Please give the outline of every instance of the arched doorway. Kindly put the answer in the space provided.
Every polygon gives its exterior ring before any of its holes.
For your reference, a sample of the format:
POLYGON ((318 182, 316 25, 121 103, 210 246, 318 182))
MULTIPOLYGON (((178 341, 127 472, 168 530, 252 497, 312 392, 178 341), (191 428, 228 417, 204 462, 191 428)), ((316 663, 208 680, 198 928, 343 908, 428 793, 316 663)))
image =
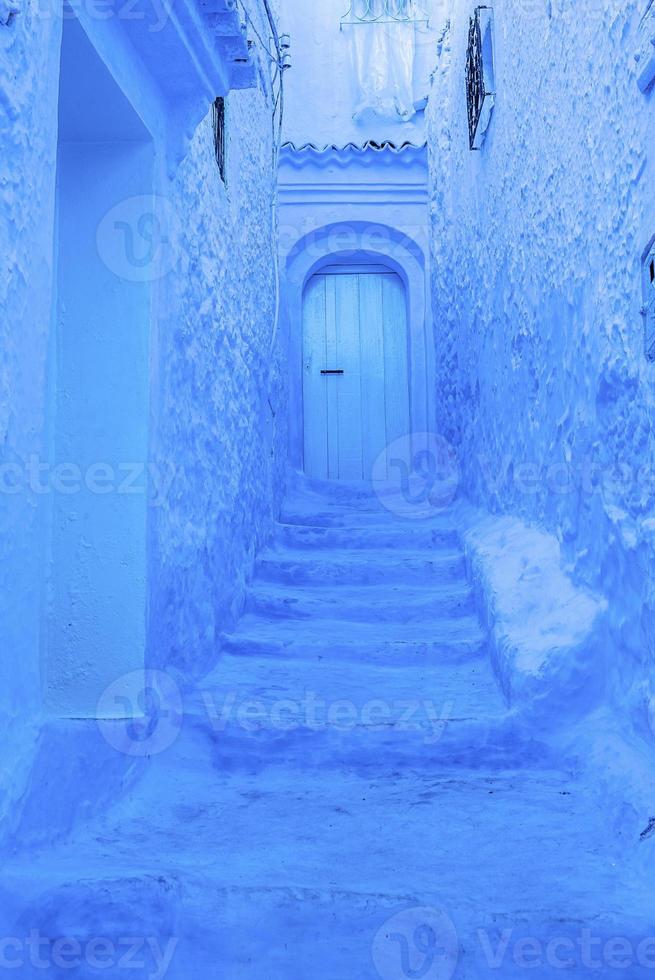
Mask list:
MULTIPOLYGON (((378 474, 387 447, 410 430, 407 305, 404 283, 394 270, 384 265, 339 263, 323 266, 308 279, 303 295, 303 394, 304 470, 308 477, 335 480, 370 480, 375 462, 378 474)), ((382 464, 382 472, 386 471, 386 459, 382 464)))
MULTIPOLYGON (((286 253, 281 284, 282 323, 287 337, 290 372, 288 426, 289 460, 293 469, 310 476, 315 464, 305 458, 308 442, 305 433, 304 299, 308 294, 308 287, 314 276, 330 272, 330 266, 340 266, 338 272, 359 271, 365 266, 368 274, 378 271, 384 274, 395 273, 403 288, 406 319, 407 384, 409 403, 409 425, 403 434, 432 432, 435 424, 434 341, 431 325, 430 292, 426 278, 427 258, 422 248, 405 231, 386 225, 355 220, 325 225, 310 231, 296 240, 286 253)), ((342 370, 342 364, 326 364, 323 369, 342 370)))

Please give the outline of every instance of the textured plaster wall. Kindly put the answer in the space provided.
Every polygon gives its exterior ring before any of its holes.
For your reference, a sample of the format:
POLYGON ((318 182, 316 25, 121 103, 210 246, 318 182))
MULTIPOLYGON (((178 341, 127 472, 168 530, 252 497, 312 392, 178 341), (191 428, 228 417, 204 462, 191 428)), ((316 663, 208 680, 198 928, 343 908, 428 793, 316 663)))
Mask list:
POLYGON ((51 104, 53 78, 56 92, 60 23, 57 18, 44 16, 28 4, 9 26, 0 25, 0 254, 3 266, 0 289, 0 714, 2 718, 3 753, 0 765, 0 824, 11 806, 21 780, 11 779, 29 759, 33 744, 33 730, 40 703, 40 614, 43 559, 43 501, 22 489, 30 459, 43 453, 45 384, 51 301, 53 222, 44 217, 52 215, 54 196, 53 174, 56 149, 56 114, 43 112, 44 105, 51 104))
POLYGON ((609 597, 611 689, 622 704, 629 700, 633 719, 647 731, 655 641, 655 479, 655 368, 644 360, 641 306, 640 257, 655 229, 652 187, 655 107, 652 94, 641 95, 635 81, 638 24, 647 3, 626 5, 618 0, 592 0, 583 12, 574 0, 498 1, 495 8, 497 106, 483 151, 472 154, 468 148, 464 72, 470 3, 456 2, 428 109, 433 255, 433 300, 438 371, 437 398, 440 428, 460 449, 463 490, 481 506, 542 524, 561 541, 563 560, 577 581, 609 597))
MULTIPOLYGON (((262 92, 243 91, 228 96, 228 190, 221 185, 215 160, 210 113, 198 128, 175 175, 170 180, 163 165, 156 169, 154 189, 166 215, 166 269, 151 282, 150 363, 150 504, 148 508, 147 657, 152 664, 173 664, 188 674, 200 673, 217 653, 216 631, 233 619, 259 543, 266 538, 282 487, 282 454, 274 454, 287 412, 274 332, 276 297, 271 209, 274 195, 271 110, 262 92)), ((75 752, 88 777, 88 795, 80 793, 73 770, 49 793, 53 816, 46 833, 54 836, 90 805, 102 805, 103 794, 91 792, 102 769, 109 791, 134 775, 130 760, 122 757, 107 767, 103 747, 74 722, 41 724, 47 661, 44 622, 50 564, 52 494, 41 496, 26 489, 29 461, 48 459, 53 427, 53 395, 49 373, 56 292, 53 277, 60 19, 25 4, 9 28, 0 25, 0 250, 6 269, 0 283, 0 702, 4 748, 0 762, 0 831, 13 830, 22 818, 23 839, 31 839, 34 813, 42 812, 42 772, 54 769, 61 774, 60 758, 75 752)), ((114 44, 111 27, 93 25, 103 36, 103 57, 117 60, 122 81, 140 77, 141 68, 114 44)), ((155 150, 161 163, 165 149, 164 133, 154 129, 155 150)), ((162 102, 160 118, 168 118, 162 102)))
POLYGON ((276 448, 285 442, 286 403, 274 329, 276 301, 271 210, 274 193, 270 108, 261 92, 232 92, 227 101, 227 190, 221 183, 215 159, 210 117, 201 125, 171 187, 173 246, 180 260, 161 284, 158 351, 158 394, 154 408, 154 458, 168 488, 159 506, 152 507, 151 606, 150 662, 172 664, 189 674, 207 669, 217 651, 217 632, 239 613, 244 588, 257 549, 267 535, 282 491, 284 454, 276 448))

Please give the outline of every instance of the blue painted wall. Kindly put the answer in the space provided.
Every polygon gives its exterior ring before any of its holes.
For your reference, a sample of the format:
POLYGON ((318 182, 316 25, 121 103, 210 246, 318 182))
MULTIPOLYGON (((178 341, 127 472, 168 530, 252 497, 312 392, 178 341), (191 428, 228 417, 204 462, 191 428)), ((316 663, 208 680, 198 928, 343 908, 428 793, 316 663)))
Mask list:
POLYGON ((232 93, 228 100, 227 189, 221 184, 214 156, 210 120, 199 129, 170 189, 175 213, 172 232, 180 263, 163 282, 159 303, 158 382, 154 414, 153 460, 171 486, 164 501, 151 508, 151 627, 149 650, 152 663, 173 663, 186 674, 206 670, 217 653, 217 632, 240 612, 244 586, 259 544, 266 538, 280 498, 286 442, 286 375, 280 368, 275 322, 276 292, 273 260, 274 236, 270 210, 275 189, 272 168, 270 110, 260 93, 232 93))
MULTIPOLYGON (((90 17, 82 25, 112 76, 90 87, 96 105, 81 98, 78 79, 63 77, 58 208, 55 202, 61 21, 25 6, 8 27, 0 26, 0 112, 3 134, 0 191, 0 243, 10 271, 0 285, 0 446, 3 486, 0 502, 0 704, 7 750, 0 771, 0 819, 37 811, 29 794, 24 807, 11 807, 29 783, 30 759, 39 754, 34 773, 48 771, 67 746, 97 751, 75 723, 58 723, 57 717, 93 717, 102 689, 127 670, 146 663, 175 664, 188 676, 206 670, 217 656, 217 634, 237 613, 256 549, 268 534, 284 480, 278 443, 285 444, 285 388, 274 331, 276 299, 273 253, 274 175, 270 96, 265 92, 266 60, 254 90, 228 95, 228 188, 221 183, 215 158, 210 109, 214 91, 195 88, 188 73, 177 103, 169 103, 176 66, 170 59, 163 80, 145 68, 127 34, 144 26, 90 17), (53 465, 59 461, 81 468, 107 463, 115 468, 111 495, 68 491, 52 485, 53 465), (134 495, 117 494, 116 470, 124 464, 145 464, 134 495), (117 250, 116 232, 122 230, 132 235, 137 262, 117 250), (153 261, 146 260, 153 208, 161 219, 153 261), (31 470, 50 483, 45 493, 35 490, 31 470), (45 705, 56 729, 42 729, 45 705)), ((52 789, 53 835, 75 817, 73 784, 63 779, 52 789)), ((87 47, 74 61, 86 71, 97 58, 87 47)), ((119 766, 107 774, 113 786, 125 785, 126 771, 119 766)), ((217 53, 216 86, 231 77, 217 53)), ((154 33, 143 47, 152 57, 159 40, 154 33)))
POLYGON ((441 430, 460 448, 464 492, 490 510, 515 514, 546 527, 562 544, 564 559, 578 580, 610 598, 609 694, 647 735, 655 650, 655 568, 652 461, 655 448, 655 368, 644 358, 640 258, 655 229, 652 187, 655 120, 652 92, 644 96, 636 84, 640 18, 648 5, 598 0, 583 18, 575 2, 537 0, 527 5, 497 6, 495 17, 497 106, 483 150, 474 154, 468 150, 465 73, 469 4, 454 2, 452 22, 428 108, 431 161, 433 284, 441 430))
POLYGON ((46 681, 49 706, 60 713, 84 716, 106 686, 122 674, 144 663, 146 644, 146 595, 147 472, 150 387, 151 284, 137 276, 118 275, 127 244, 135 249, 135 274, 149 253, 119 235, 104 235, 107 213, 116 210, 116 221, 120 220, 121 202, 153 193, 153 139, 94 50, 77 19, 64 22, 60 83, 55 306, 50 349, 50 458, 63 476, 48 496, 51 507, 50 571, 44 620, 46 681))
POLYGON ((0 459, 3 492, 0 499, 0 709, 3 719, 3 762, 0 768, 0 819, 6 817, 23 783, 32 752, 41 699, 40 630, 45 551, 41 499, 25 491, 27 463, 43 454, 47 352, 51 311, 52 254, 57 118, 53 100, 58 70, 59 20, 41 17, 38 11, 28 6, 11 28, 0 27, 0 129, 2 136, 0 195, 0 249, 6 269, 0 281, 0 459))

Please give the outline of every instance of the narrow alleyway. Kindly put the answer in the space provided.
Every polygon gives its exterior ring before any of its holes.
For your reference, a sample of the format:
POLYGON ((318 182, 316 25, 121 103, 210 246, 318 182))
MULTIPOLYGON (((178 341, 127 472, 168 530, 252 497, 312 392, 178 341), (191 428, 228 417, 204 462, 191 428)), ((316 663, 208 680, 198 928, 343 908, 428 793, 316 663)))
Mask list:
POLYGON ((0 335, 0 973, 31 980, 473 980, 575 977, 644 980, 655 972, 652 877, 655 854, 655 177, 655 0, 599 0, 584 11, 572 0, 528 0, 491 6, 460 0, 120 0, 113 4, 0 0, 0 335))
MULTIPOLYGON (((404 977, 465 978, 524 976, 526 966, 516 951, 523 936, 543 944, 541 977, 558 976, 565 960, 584 964, 584 927, 593 920, 595 937, 630 936, 630 921, 601 807, 569 764, 553 761, 546 747, 515 733, 491 671, 465 568, 456 511, 447 511, 427 522, 413 522, 385 509, 372 493, 337 484, 288 498, 273 546, 260 556, 245 615, 225 643, 219 665, 198 690, 187 692, 179 736, 159 754, 137 790, 57 850, 5 868, 5 887, 12 898, 2 906, 52 939, 70 934, 89 942, 94 929, 120 944, 121 937, 149 937, 134 959, 148 964, 133 976, 241 980, 399 980, 404 977), (544 950, 549 939, 555 951, 546 962, 544 950)), ((599 962, 598 976, 615 976, 617 970, 599 962)))

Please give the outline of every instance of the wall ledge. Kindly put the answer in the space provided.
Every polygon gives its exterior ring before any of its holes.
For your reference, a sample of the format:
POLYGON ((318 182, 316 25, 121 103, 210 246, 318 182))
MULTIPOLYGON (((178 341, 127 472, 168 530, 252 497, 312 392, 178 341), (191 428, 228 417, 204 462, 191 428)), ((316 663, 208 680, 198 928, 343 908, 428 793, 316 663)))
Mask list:
POLYGON ((602 700, 607 682, 607 600, 575 585, 563 567, 559 543, 554 536, 515 517, 500 517, 462 504, 462 534, 470 576, 476 592, 480 610, 490 635, 493 667, 508 705, 528 718, 531 725, 559 728, 587 714, 602 700))
POLYGON ((75 4, 75 14, 92 44, 134 106, 145 125, 155 139, 162 139, 167 151, 169 176, 173 176, 186 154, 198 126, 208 113, 214 99, 235 90, 260 88, 270 98, 262 57, 249 34, 234 0, 179 0, 174 4, 167 0, 153 6, 149 0, 134 0, 130 5, 130 17, 109 21, 95 18, 83 5, 75 4))

